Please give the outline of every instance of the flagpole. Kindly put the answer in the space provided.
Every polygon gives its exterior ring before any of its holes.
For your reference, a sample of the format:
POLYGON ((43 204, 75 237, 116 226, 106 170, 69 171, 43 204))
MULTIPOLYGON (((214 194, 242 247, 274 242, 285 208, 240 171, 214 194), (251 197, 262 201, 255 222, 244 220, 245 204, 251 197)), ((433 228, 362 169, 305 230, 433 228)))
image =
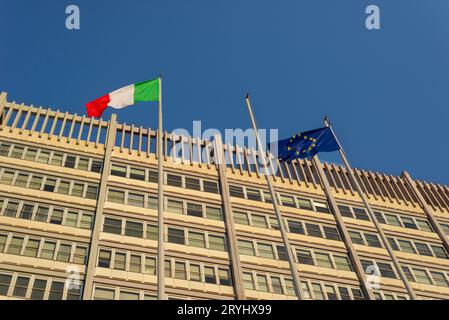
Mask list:
POLYGON ((275 192, 270 176, 267 165, 266 157, 266 153, 263 148, 259 135, 249 96, 249 93, 246 97, 246 102, 251 121, 253 127, 260 156, 261 156, 262 164, 271 197, 274 210, 277 217, 278 222, 282 238, 284 243, 288 258, 288 260, 295 290, 298 300, 302 300, 304 296, 302 292, 301 285, 295 261, 293 256, 288 237, 282 217, 280 211, 278 203, 278 198, 275 193, 275 192))
POLYGON ((164 182, 163 159, 163 145, 162 147, 163 139, 162 137, 163 133, 162 102, 162 76, 159 76, 159 93, 158 116, 157 150, 158 162, 158 251, 157 262, 158 300, 166 300, 165 293, 165 272, 164 268, 165 262, 164 239, 164 218, 163 214, 164 208, 164 195, 163 190, 164 182))
POLYGON ((368 201, 367 197, 363 191, 355 176, 347 158, 345 152, 334 131, 327 117, 324 117, 324 124, 329 127, 339 146, 340 146, 339 153, 342 160, 346 168, 351 180, 360 196, 368 212, 371 219, 374 224, 389 255, 401 279, 404 284, 407 291, 409 295, 411 300, 417 300, 418 298, 415 293, 404 273, 389 243, 387 238, 380 225, 373 211, 371 206, 368 201))

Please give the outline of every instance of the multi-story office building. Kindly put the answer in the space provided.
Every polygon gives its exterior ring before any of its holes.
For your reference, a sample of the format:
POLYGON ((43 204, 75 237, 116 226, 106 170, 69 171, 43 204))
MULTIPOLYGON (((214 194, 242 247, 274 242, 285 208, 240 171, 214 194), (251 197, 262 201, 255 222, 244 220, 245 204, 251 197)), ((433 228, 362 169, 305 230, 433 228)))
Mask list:
MULTIPOLYGON (((297 292, 305 299, 410 299, 411 293, 420 299, 449 299, 449 264, 448 247, 449 221, 449 187, 442 185, 414 180, 405 171, 400 177, 370 171, 353 170, 374 211, 378 224, 374 224, 346 170, 338 165, 299 160, 284 164, 271 159, 280 168, 272 179, 279 202, 284 228, 280 228, 265 178, 252 160, 258 156, 253 150, 217 144, 227 160, 225 165, 213 163, 210 157, 212 144, 207 141, 164 133, 165 290, 169 299, 297 299, 297 292), (167 152, 175 145, 181 148, 179 158, 167 152), (388 239, 389 252, 379 234, 379 227, 388 239), (280 231, 285 231, 288 241, 284 241, 280 231), (377 269, 379 278, 370 274, 377 269)), ((4 92, 0 99, 0 299, 155 299, 157 295, 157 239, 158 234, 156 132, 150 129, 90 118, 74 114, 8 102, 4 92), (66 279, 79 278, 80 286, 66 279)))

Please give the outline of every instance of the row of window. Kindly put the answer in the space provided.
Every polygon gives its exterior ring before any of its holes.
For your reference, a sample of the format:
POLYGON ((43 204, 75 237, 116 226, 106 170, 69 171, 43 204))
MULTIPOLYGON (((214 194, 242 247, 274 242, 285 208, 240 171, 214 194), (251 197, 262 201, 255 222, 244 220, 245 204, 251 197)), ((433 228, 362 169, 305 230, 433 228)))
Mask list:
MULTIPOLYGON (((222 251, 227 251, 226 241, 224 235, 220 235, 210 232, 187 228, 171 227, 167 227, 166 238, 166 242, 196 247, 222 251)), ((158 240, 158 229, 156 224, 144 223, 137 220, 106 216, 104 220, 103 232, 139 238, 144 238, 154 240, 158 240)))
MULTIPOLYGON (((194 281, 231 286, 232 285, 230 275, 229 267, 225 266, 219 266, 182 260, 173 258, 165 260, 165 277, 194 281)), ((130 272, 143 273, 152 275, 156 275, 156 257, 135 252, 125 251, 109 248, 100 248, 98 262, 98 267, 116 269, 130 272)))
MULTIPOLYGON (((214 181, 203 179, 168 173, 166 173, 165 178, 166 179, 165 184, 171 186, 217 194, 219 193, 218 183, 214 181)), ((150 182, 157 183, 158 181, 158 172, 155 170, 134 166, 112 163, 110 175, 131 179, 150 182)))
POLYGON ((37 300, 80 300, 82 284, 78 282, 72 282, 61 279, 44 277, 33 275, 17 273, 10 273, 0 269, 0 296, 37 300))
POLYGON ((152 293, 145 291, 133 289, 114 287, 110 287, 96 284, 94 289, 93 300, 157 300, 157 296, 156 293, 152 293))
POLYGON ((93 213, 84 212, 78 209, 72 209, 38 203, 34 203, 13 199, 0 198, 0 216, 2 215, 8 217, 16 218, 60 225, 90 230, 92 228, 93 220, 93 213))
POLYGON ((32 147, 23 145, 0 142, 0 156, 1 156, 47 164, 75 169, 100 173, 102 168, 102 161, 100 160, 90 158, 62 152, 53 151, 46 149, 32 147))
POLYGON ((97 199, 98 185, 79 181, 48 176, 43 176, 38 174, 2 168, 0 171, 0 184, 9 185, 43 191, 68 195, 90 199, 97 199))
POLYGON ((3 253, 50 260, 54 260, 64 262, 69 262, 82 265, 86 264, 88 246, 79 243, 69 242, 53 239, 36 237, 32 236, 0 232, 0 253, 3 253))
MULTIPOLYGON (((393 250, 407 253, 416 254, 444 259, 449 259, 449 257, 446 251, 442 245, 435 244, 431 243, 427 243, 414 240, 407 240, 402 238, 394 237, 387 237, 389 243, 393 250)), ((379 240, 378 236, 375 234, 360 231, 350 230, 349 234, 353 243, 372 247, 376 247, 380 248, 384 246, 382 244, 379 240)))
MULTIPOLYGON (((379 223, 411 229, 419 230, 427 232, 434 232, 430 224, 427 219, 423 218, 416 218, 411 216, 407 216, 391 212, 382 212, 375 210, 374 213, 379 223)), ((353 207, 345 205, 338 205, 339 210, 342 216, 360 220, 370 221, 371 220, 368 215, 366 209, 358 207, 353 207)))

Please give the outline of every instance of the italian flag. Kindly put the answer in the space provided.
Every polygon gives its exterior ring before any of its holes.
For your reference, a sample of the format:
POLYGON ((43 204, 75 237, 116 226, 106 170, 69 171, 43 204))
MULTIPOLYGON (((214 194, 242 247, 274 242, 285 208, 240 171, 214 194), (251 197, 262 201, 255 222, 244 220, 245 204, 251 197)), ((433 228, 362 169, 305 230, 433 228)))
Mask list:
POLYGON ((121 109, 133 105, 137 102, 142 101, 144 102, 149 101, 159 101, 160 95, 160 78, 126 86, 103 96, 86 104, 87 113, 89 117, 101 117, 102 113, 107 107, 111 107, 115 109, 121 109))

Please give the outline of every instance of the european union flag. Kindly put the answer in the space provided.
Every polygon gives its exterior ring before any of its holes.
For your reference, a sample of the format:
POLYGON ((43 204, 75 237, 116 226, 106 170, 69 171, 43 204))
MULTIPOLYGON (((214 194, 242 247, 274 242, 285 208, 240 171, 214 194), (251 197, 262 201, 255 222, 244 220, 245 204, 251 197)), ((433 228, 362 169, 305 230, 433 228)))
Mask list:
MULTIPOLYGON (((340 146, 337 141, 332 131, 329 127, 322 128, 300 133, 288 139, 278 141, 278 159, 286 161, 290 161, 298 158, 302 159, 307 158, 311 158, 319 152, 330 152, 339 150, 340 146)), ((270 143, 270 152, 276 152, 272 148, 270 143)))

